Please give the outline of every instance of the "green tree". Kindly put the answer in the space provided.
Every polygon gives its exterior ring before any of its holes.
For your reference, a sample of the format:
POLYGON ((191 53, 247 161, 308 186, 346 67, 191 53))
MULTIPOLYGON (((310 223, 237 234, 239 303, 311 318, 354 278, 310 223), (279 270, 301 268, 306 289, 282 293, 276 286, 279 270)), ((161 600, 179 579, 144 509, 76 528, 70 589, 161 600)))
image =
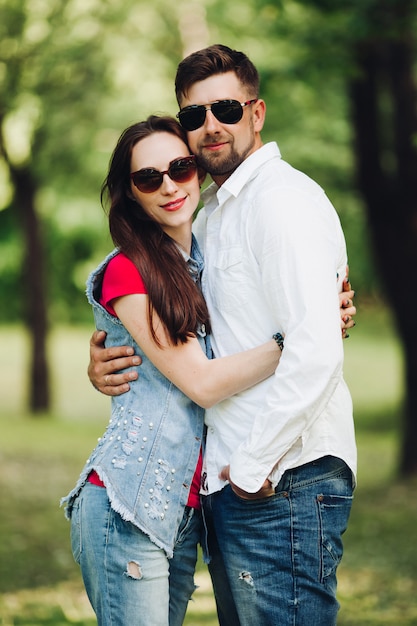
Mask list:
POLYGON ((400 469, 405 474, 417 474, 417 330, 414 318, 417 300, 413 285, 413 272, 417 265, 417 96, 415 70, 416 62, 416 29, 417 7, 413 0, 381 0, 358 5, 358 24, 362 25, 361 34, 354 43, 353 50, 355 72, 349 82, 349 88, 354 134, 358 185, 365 200, 378 267, 394 313, 403 347, 405 367, 405 396, 403 440, 400 469))
POLYGON ((177 62, 182 58, 190 32, 197 32, 180 19, 183 9, 198 8, 198 4, 189 0, 179 0, 173 12, 169 0, 159 0, 151 6, 146 1, 126 0, 120 3, 105 0, 0 0, 0 210, 0 239, 5 252, 0 265, 0 287, 2 298, 10 304, 1 310, 2 320, 25 320, 31 338, 29 388, 29 406, 34 413, 48 411, 50 404, 47 340, 50 321, 73 319, 79 313, 79 302, 86 303, 83 293, 88 261, 92 262, 110 242, 99 208, 99 190, 111 151, 122 127, 155 111, 175 111, 172 80, 177 62))
MULTIPOLYGON (((284 142, 286 121, 295 137, 295 142, 303 143, 302 130, 307 129, 308 143, 319 134, 327 144, 321 155, 319 142, 314 144, 315 153, 308 164, 307 152, 301 148, 299 161, 310 173, 321 167, 320 182, 326 182, 326 168, 330 183, 326 189, 339 187, 356 198, 357 207, 364 206, 366 222, 355 209, 350 216, 368 229, 374 260, 373 270, 393 311, 404 352, 405 372, 405 391, 403 437, 399 469, 405 474, 417 474, 417 331, 415 323, 416 297, 413 287, 413 272, 417 265, 417 112, 416 79, 417 3, 413 0, 354 0, 348 3, 337 0, 255 0, 250 7, 253 27, 269 42, 269 54, 260 64, 263 71, 264 85, 273 113, 284 118, 284 142), (284 100, 293 104, 292 112, 284 100)), ((365 243, 359 230, 346 229, 351 257, 355 265, 361 257, 355 245, 355 236, 365 243)), ((349 215, 342 214, 342 222, 349 222, 349 215)), ((223 11, 232 11, 230 4, 223 11)))
POLYGON ((413 269, 417 267, 417 134, 416 42, 417 8, 416 0, 356 0, 348 6, 340 0, 323 0, 311 2, 303 0, 302 4, 312 8, 323 19, 321 32, 322 42, 316 49, 323 55, 338 61, 345 75, 345 90, 348 97, 357 188, 362 196, 369 225, 376 267, 382 286, 393 311, 403 348, 405 371, 405 390, 400 471, 406 475, 417 473, 417 342, 417 333, 414 314, 417 302, 412 279, 413 269), (329 34, 338 33, 337 53, 334 57, 335 46, 329 47, 329 40, 324 25, 330 23, 329 34))
POLYGON ((49 409, 49 379, 46 349, 48 326, 44 226, 39 215, 39 194, 47 180, 69 172, 76 170, 82 149, 86 147, 92 134, 88 122, 96 113, 95 95, 104 82, 102 54, 94 36, 94 19, 87 25, 81 12, 75 10, 74 4, 58 0, 47 3, 18 1, 11 3, 3 0, 0 5, 0 66, 1 70, 0 111, 0 152, 11 190, 12 224, 20 231, 23 252, 19 277, 19 286, 24 302, 22 309, 32 342, 30 376, 30 407, 35 413, 49 409), (80 145, 80 135, 84 143, 80 145))

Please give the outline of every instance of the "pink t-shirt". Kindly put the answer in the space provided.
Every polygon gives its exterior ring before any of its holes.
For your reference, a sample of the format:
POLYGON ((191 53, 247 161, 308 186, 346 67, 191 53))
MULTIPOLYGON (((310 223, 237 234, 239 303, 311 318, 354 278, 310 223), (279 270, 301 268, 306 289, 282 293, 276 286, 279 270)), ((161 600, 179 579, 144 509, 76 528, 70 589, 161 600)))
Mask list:
MULTIPOLYGON (((148 294, 140 273, 132 261, 122 253, 119 253, 110 260, 105 270, 102 286, 102 292, 100 298, 100 303, 112 316, 117 317, 111 302, 116 298, 132 294, 148 294)), ((190 507, 199 509, 201 505, 199 495, 202 465, 202 453, 200 449, 199 457, 189 493, 187 504, 190 507)), ((89 482, 99 486, 105 487, 105 485, 100 479, 96 472, 92 471, 88 478, 89 482)))
POLYGON ((147 294, 147 290, 140 274, 133 262, 122 253, 119 253, 110 260, 105 270, 102 286, 102 291, 100 299, 100 305, 101 303, 112 316, 117 316, 110 302, 119 297, 132 294, 147 294))

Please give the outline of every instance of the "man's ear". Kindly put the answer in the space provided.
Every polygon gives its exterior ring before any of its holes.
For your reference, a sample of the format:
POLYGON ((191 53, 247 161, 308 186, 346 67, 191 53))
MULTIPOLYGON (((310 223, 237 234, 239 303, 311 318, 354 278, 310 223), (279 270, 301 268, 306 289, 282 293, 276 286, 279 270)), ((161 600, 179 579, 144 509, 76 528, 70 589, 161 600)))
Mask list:
POLYGON ((261 133, 264 125, 266 112, 266 105, 264 100, 259 99, 253 104, 252 111, 254 127, 255 132, 261 133))

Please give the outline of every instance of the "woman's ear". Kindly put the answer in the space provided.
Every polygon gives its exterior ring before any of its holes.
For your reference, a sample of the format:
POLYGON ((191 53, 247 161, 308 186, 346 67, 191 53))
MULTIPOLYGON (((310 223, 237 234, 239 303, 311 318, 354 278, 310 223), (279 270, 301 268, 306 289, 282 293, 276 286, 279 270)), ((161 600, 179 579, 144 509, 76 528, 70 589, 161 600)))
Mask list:
POLYGON ((130 186, 129 185, 126 189, 126 196, 131 200, 135 202, 137 202, 136 197, 135 197, 133 192, 130 186))

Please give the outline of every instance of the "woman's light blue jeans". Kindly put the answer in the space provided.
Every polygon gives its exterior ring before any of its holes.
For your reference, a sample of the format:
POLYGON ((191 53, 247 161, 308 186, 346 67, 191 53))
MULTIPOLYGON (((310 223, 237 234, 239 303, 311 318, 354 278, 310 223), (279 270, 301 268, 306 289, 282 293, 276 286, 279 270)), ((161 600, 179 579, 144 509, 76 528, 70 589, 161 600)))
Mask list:
POLYGON ((221 626, 335 626, 339 605, 336 598, 336 572, 343 550, 341 537, 347 526, 353 495, 351 470, 339 459, 329 456, 285 472, 272 497, 258 500, 244 500, 235 495, 229 485, 221 491, 204 498, 204 517, 208 532, 209 552, 211 559, 209 567, 213 583, 221 626))
POLYGON ((189 600, 195 588, 194 574, 197 557, 197 547, 201 533, 201 511, 186 507, 183 520, 179 530, 173 558, 168 560, 164 551, 156 546, 150 539, 133 524, 124 520, 111 508, 106 489, 87 482, 74 503, 71 519, 71 541, 74 558, 79 563, 88 597, 95 612, 99 626, 182 626, 189 600))

